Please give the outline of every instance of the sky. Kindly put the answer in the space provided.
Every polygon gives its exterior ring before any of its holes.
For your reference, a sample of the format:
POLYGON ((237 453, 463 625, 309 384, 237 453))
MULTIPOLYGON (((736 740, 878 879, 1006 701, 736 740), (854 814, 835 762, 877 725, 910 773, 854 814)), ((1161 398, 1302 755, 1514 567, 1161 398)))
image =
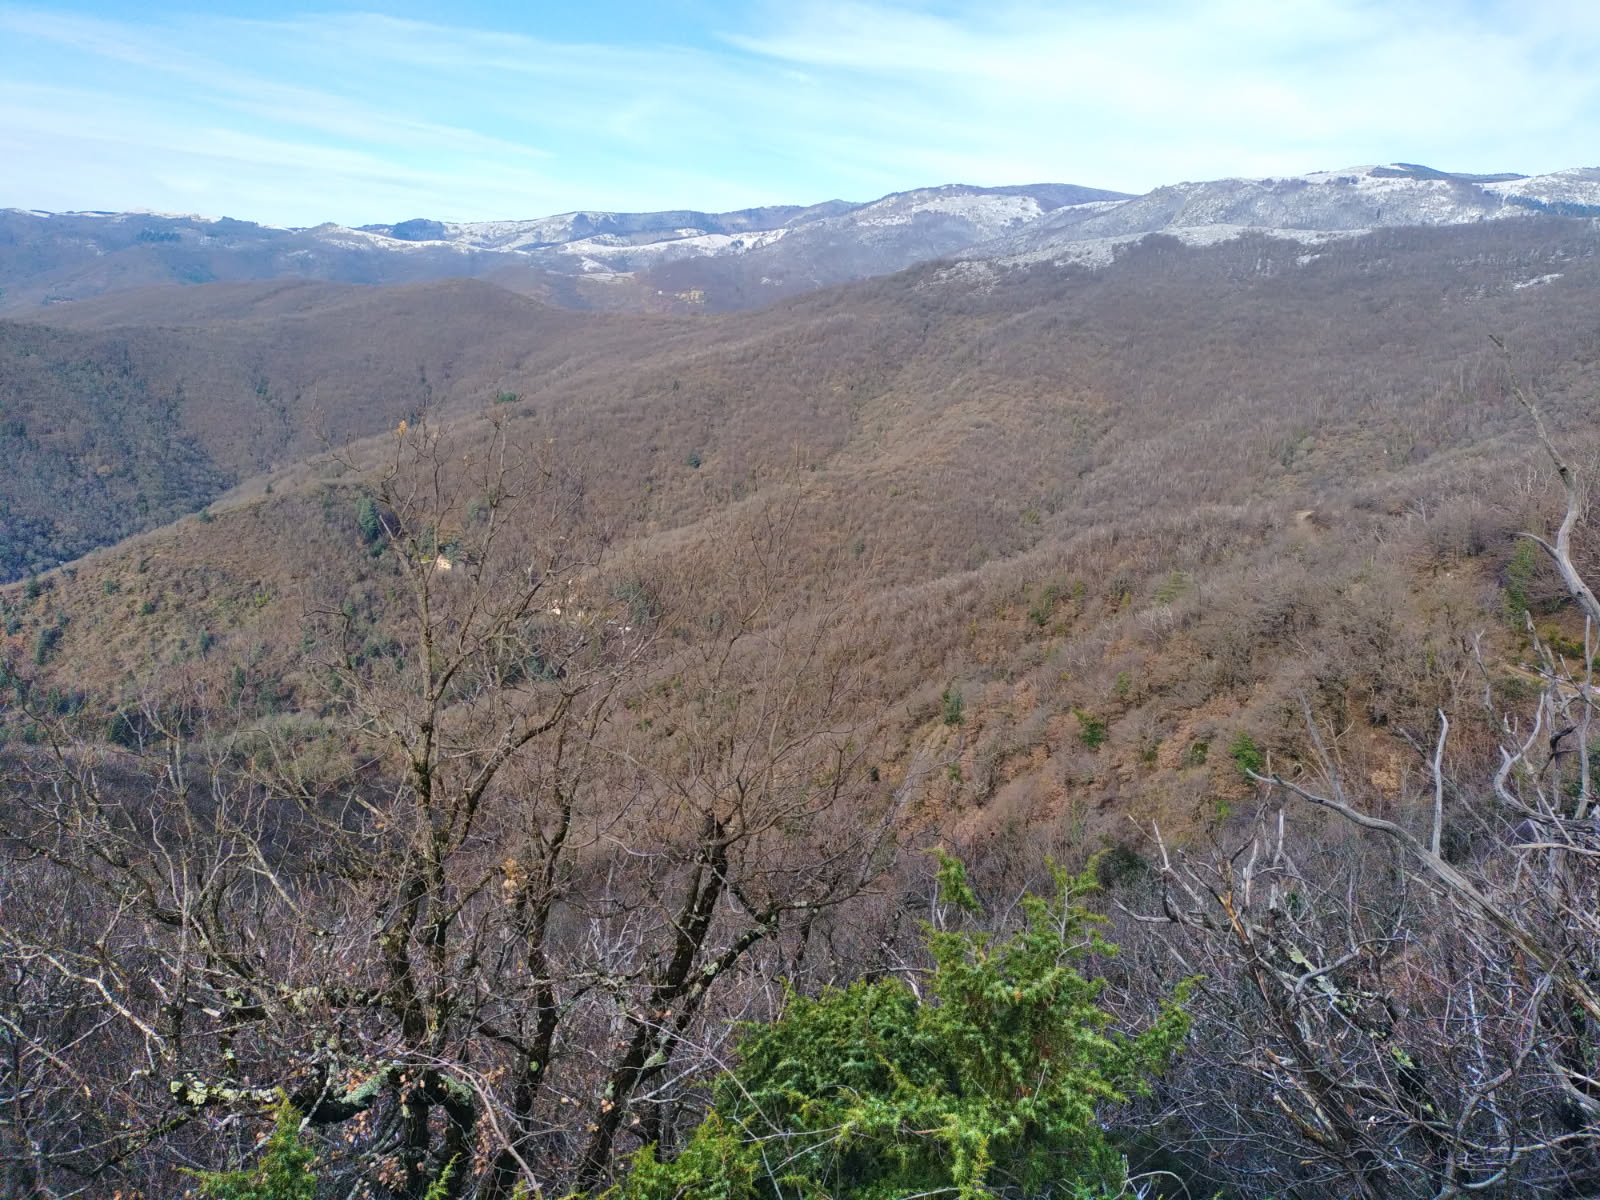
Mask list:
POLYGON ((1600 0, 901 0, 520 0, 462 0, 456 3, 168 3, 164 0, 68 0, 41 6, 0 3, 0 206, 200 213, 287 225, 527 218, 581 208, 631 211, 870 199, 891 191, 949 182, 993 185, 1055 181, 1134 192, 1181 180, 1282 175, 1388 161, 1419 162, 1449 170, 1543 172, 1600 161, 1600 0))

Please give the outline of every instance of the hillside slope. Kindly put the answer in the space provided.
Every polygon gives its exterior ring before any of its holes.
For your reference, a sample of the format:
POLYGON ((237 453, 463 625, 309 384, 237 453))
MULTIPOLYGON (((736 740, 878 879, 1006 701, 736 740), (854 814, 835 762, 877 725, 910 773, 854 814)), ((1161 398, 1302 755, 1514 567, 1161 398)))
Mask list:
MULTIPOLYGON (((1436 706, 1461 707, 1476 633, 1498 652, 1516 650, 1503 588, 1511 578, 1542 621, 1545 582, 1517 575, 1515 531, 1550 523, 1522 413, 1506 396, 1508 367, 1486 335, 1505 339, 1518 377, 1541 395, 1560 434, 1584 454, 1594 451, 1592 394, 1600 379, 1600 260, 1586 224, 1551 221, 1388 232, 1338 244, 1310 262, 1299 245, 1263 238, 1203 249, 1157 240, 1122 253, 1111 269, 935 267, 808 296, 760 313, 697 321, 540 315, 577 332, 519 359, 506 332, 501 362, 457 366, 451 408, 435 409, 467 457, 496 429, 580 481, 584 518, 611 546, 598 573, 578 583, 602 608, 613 595, 654 595, 666 637, 691 640, 721 607, 725 563, 780 522, 783 622, 802 630, 849 596, 851 652, 868 672, 873 718, 888 721, 881 778, 907 788, 921 820, 1005 859, 1059 841, 1118 835, 1130 814, 1202 827, 1240 799, 1241 780, 1223 750, 1241 734, 1288 754, 1298 745, 1301 694, 1360 731, 1346 747, 1354 770, 1406 774, 1406 749, 1382 731, 1423 729, 1436 706), (1005 830, 1035 829, 1043 841, 986 840, 1005 830)), ((353 604, 384 645, 388 584, 360 529, 361 474, 328 461, 288 466, 221 499, 209 520, 183 519, 4 596, 11 648, 94 727, 165 694, 200 695, 224 722, 320 708, 303 649, 311 614, 353 604)), ((368 414, 385 432, 347 452, 373 465, 393 454, 396 411, 373 401, 368 414)))
MULTIPOLYGON (((9 470, 0 482, 0 578, 15 578, 201 507, 241 479, 394 424, 404 416, 501 391, 500 378, 519 372, 556 375, 570 359, 604 355, 616 318, 567 313, 482 282, 458 280, 383 289, 293 281, 121 293, 48 312, 52 324, 0 322, 0 402, 9 470)), ((635 320, 628 327, 641 347, 657 336, 670 340, 670 327, 635 320)))

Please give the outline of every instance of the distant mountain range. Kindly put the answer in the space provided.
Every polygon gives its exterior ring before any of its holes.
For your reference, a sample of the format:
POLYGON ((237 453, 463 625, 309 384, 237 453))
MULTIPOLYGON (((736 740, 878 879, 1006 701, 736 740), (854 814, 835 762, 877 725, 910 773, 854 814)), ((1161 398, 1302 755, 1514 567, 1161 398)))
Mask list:
POLYGON ((1113 244, 1161 232, 1192 242, 1213 242, 1250 230, 1311 242, 1392 227, 1466 224, 1486 220, 1523 218, 1539 213, 1600 218, 1600 168, 1578 168, 1541 176, 1452 174, 1413 164, 1390 164, 1267 179, 1232 179, 1170 185, 1121 203, 1080 205, 1054 212, 969 252, 970 256, 992 258, 1104 260, 1113 244))
POLYGON ((841 201, 712 213, 683 210, 649 213, 573 212, 530 220, 454 223, 418 218, 387 225, 282 228, 243 221, 147 213, 0 211, 0 311, 13 314, 114 291, 166 283, 234 282, 290 277, 375 285, 472 275, 567 308, 642 312, 747 309, 818 287, 883 274, 937 258, 1104 263, 1118 244, 1161 232, 1192 242, 1221 241, 1251 229, 1311 242, 1393 226, 1457 224, 1537 215, 1600 216, 1600 168, 1578 168, 1541 176, 1454 174, 1414 164, 1399 163, 1268 179, 1232 179, 1169 185, 1140 196, 1062 183, 989 188, 949 185, 897 193, 863 205, 841 201))

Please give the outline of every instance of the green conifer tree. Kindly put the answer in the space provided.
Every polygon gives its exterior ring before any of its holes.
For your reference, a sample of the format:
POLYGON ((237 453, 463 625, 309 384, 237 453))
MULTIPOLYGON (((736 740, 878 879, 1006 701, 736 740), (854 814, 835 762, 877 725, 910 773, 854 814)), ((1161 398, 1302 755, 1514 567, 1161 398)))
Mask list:
POLYGON ((215 1172, 195 1172, 201 1195, 214 1200, 315 1200, 317 1178, 311 1167, 316 1153, 303 1143, 300 1136, 301 1115, 285 1097, 276 1108, 274 1129, 264 1144, 258 1162, 250 1169, 215 1172))
MULTIPOLYGON (((1116 1032, 1099 1000, 1102 981, 1085 977, 1076 966, 1088 954, 1113 954, 1080 898, 1095 887, 1093 863, 1079 876, 1057 871, 1055 896, 1025 898, 1022 929, 1002 940, 972 931, 934 931, 928 936, 935 966, 924 998, 899 978, 865 982, 812 999, 793 996, 780 1020, 750 1032, 741 1044, 739 1065, 718 1083, 711 1113, 676 1159, 662 1163, 650 1149, 641 1153, 621 1190, 624 1200, 660 1200, 688 1196, 727 1200, 883 1200, 934 1194, 976 1200, 1013 1196, 1101 1197, 1118 1194, 1126 1180, 1126 1164, 1098 1121, 1099 1110, 1141 1092, 1179 1049, 1187 1031, 1184 984, 1151 1027, 1135 1036, 1116 1032)), ((945 900, 971 912, 978 907, 958 860, 943 858, 939 877, 945 900)))

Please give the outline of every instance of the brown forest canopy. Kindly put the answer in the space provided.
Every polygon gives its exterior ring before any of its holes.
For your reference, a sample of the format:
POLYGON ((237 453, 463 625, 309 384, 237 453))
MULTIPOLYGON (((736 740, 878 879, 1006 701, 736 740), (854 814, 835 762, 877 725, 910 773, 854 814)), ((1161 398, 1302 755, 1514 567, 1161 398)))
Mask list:
MULTIPOLYGON (((1418 1002, 1402 1049, 1432 1036, 1418 974, 1444 958, 1503 990, 1516 962, 1460 917, 1460 956, 1439 937, 1397 961, 1415 925, 1457 931, 1450 906, 1316 822, 1275 843, 1252 772, 1308 779, 1332 760, 1363 806, 1402 820, 1428 809, 1438 711, 1452 714, 1447 777, 1456 862, 1496 844, 1499 718, 1542 695, 1540 646, 1583 662, 1583 620, 1520 531, 1553 529, 1563 502, 1513 390, 1535 394, 1569 459, 1593 478, 1600 266, 1586 220, 1386 232, 1315 249, 1256 236, 1202 249, 1151 236, 1105 268, 936 264, 739 315, 693 318, 565 313, 477 281, 366 289, 316 284, 240 284, 112 296, 0 326, 0 529, 5 539, 4 842, 38 912, 73 918, 4 924, 16 984, 5 997, 34 1086, 92 1135, 25 1167, 160 1191, 176 1167, 244 1157, 263 1088, 284 1086, 316 1124, 338 1173, 387 1195, 421 1195, 455 1154, 470 1163, 457 1195, 508 1195, 517 1177, 595 1183, 642 1141, 682 1142, 735 1018, 770 1016, 788 979, 802 990, 916 964, 932 842, 958 847, 980 889, 1009 896, 1052 854, 1073 863, 1109 847, 1105 879, 1132 890, 1159 871, 1154 829, 1198 852, 1167 875, 1196 889, 1178 931, 1232 991, 1206 994, 1190 1088, 1226 1062, 1232 1108, 1201 1114, 1180 1095, 1149 1102, 1197 1183, 1242 1194, 1437 1194, 1443 1152, 1388 1057, 1365 1054, 1393 1014, 1363 998, 1354 1049, 1339 1104, 1399 1096, 1378 1123, 1258 1131, 1243 1118, 1273 1086, 1317 1098, 1315 1071, 1264 1082, 1232 1038, 1266 1018, 1292 1043, 1300 994, 1249 993, 1248 953, 1363 955, 1355 994, 1418 1002), (1271 916, 1235 950, 1203 917, 1239 880, 1205 889, 1252 838, 1286 889, 1374 899, 1271 916), (73 1070, 131 1078, 122 1108, 81 1097, 73 1070), (1270 1136, 1278 1186, 1237 1147, 1270 1136), (110 1016, 87 1033, 58 1024, 72 1006, 110 1016), (37 976, 44 950, 95 967, 37 976), (1425 1165, 1412 1176, 1382 1157, 1399 1147, 1425 1165)), ((1111 975, 1118 1012, 1138 1029, 1179 972, 1167 943, 1124 932, 1133 966, 1111 975)), ((1554 1140, 1539 1171, 1590 1180, 1559 1128, 1585 1101, 1549 1099, 1546 1062, 1522 1113, 1554 1140)), ((1586 757, 1551 745, 1552 814, 1586 757)), ((1498 1063, 1526 1042, 1507 1000, 1498 1063)), ((1595 541, 1580 524, 1573 555, 1592 579, 1595 541)), ((1430 1067, 1458 1081, 1486 1067, 1442 1058, 1430 1067)), ((1570 1012, 1562 1053, 1594 1041, 1570 1012)), ((1119 897, 1149 915, 1158 899, 1129 889, 1119 897)))
POLYGON ((1496 403, 1502 374, 1486 335, 1499 334, 1559 415, 1592 363, 1593 234, 1589 222, 1531 221, 1475 227, 1390 231, 1317 249, 1256 237, 1202 250, 1156 236, 1123 250, 1114 268, 934 266, 806 297, 759 313, 704 320, 568 314, 469 280, 384 289, 282 282, 143 291, 45 310, 48 325, 0 323, 0 432, 11 469, 0 486, 0 572, 15 579, 213 501, 223 489, 422 411, 459 412, 514 394, 517 412, 569 446, 605 445, 593 484, 606 497, 647 495, 646 514, 658 525, 686 525, 709 514, 718 496, 798 460, 867 493, 942 491, 928 544, 942 567, 971 565, 1033 538, 1015 519, 1026 510, 1072 508, 1081 525, 1168 503, 1225 502, 1292 492, 1313 502, 1448 451, 1479 445, 1509 427, 1496 403))

